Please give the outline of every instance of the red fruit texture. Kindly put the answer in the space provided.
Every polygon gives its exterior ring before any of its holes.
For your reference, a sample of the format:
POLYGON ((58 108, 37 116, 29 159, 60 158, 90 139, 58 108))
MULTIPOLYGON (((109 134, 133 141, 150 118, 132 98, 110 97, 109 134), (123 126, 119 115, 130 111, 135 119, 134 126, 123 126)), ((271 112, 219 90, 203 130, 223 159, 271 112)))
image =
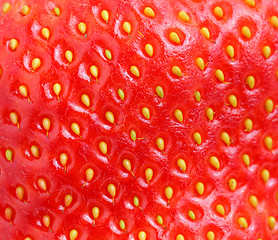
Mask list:
POLYGON ((278 135, 278 2, 273 0, 108 0, 0 0, 0 240, 175 240, 278 240, 278 135))

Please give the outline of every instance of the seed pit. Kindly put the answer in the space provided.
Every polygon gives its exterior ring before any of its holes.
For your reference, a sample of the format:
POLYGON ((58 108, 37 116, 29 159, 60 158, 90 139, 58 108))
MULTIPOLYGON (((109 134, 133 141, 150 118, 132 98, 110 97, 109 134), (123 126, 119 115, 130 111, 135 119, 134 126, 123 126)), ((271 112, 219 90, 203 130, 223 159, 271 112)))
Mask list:
POLYGON ((238 23, 237 25, 239 36, 240 36, 242 40, 247 41, 252 40, 255 36, 258 30, 256 25, 251 19, 247 18, 241 18, 238 23))

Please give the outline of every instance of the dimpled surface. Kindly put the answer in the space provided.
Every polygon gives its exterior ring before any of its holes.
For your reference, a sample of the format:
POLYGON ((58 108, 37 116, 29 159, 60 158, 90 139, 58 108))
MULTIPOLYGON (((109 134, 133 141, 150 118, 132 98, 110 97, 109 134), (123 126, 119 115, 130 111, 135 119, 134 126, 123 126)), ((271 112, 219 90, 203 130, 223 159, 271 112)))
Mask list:
MULTIPOLYGON (((138 239, 139 231, 145 231, 148 239, 173 240, 180 233, 188 240, 207 239, 207 231, 213 231, 216 239, 253 239, 277 240, 278 226, 270 228, 267 217, 272 216, 278 221, 278 108, 278 82, 276 72, 278 68, 278 30, 270 21, 271 16, 278 16, 278 3, 271 0, 256 0, 256 7, 248 6, 247 1, 183 0, 130 1, 102 0, 19 1, 10 0, 11 8, 0 16, 0 151, 0 239, 70 239, 70 231, 75 228, 78 232, 78 239, 138 239), (189 14, 190 22, 183 22, 177 17, 181 10, 189 14), (95 171, 92 180, 87 182, 85 173, 87 168, 91 168, 95 171), (145 179, 145 171, 148 167, 153 170, 153 176, 148 184, 145 179), (216 156, 221 166, 217 169, 210 164, 210 156, 216 156), (106 187, 112 183, 116 188, 114 202, 106 187), (9 118, 11 111, 17 113, 19 129, 9 118), (67 153, 66 172, 59 159, 61 153, 67 153), (255 84, 253 89, 245 82, 249 75, 255 76, 255 84), (48 135, 42 123, 43 118, 48 118, 51 123, 48 135), (227 132, 231 142, 227 145, 221 140, 221 132, 227 132), (248 118, 253 121, 252 131, 246 131, 244 121, 248 118), (246 219, 248 226, 245 230, 237 223, 240 216, 246 219), (214 74, 218 68, 224 73, 225 81, 220 81, 214 74), (268 114, 265 107, 266 99, 271 99, 274 106, 268 114), (103 154, 98 147, 101 140, 107 144, 107 154, 103 154), (186 168, 184 172, 176 165, 179 158, 185 160, 186 168), (121 162, 125 159, 130 160, 132 172, 128 172, 121 162), (169 202, 164 191, 168 185, 174 190, 169 202), (241 30, 246 25, 252 33, 250 38, 244 37, 241 30), (267 45, 271 48, 270 58, 264 57, 262 48, 267 45), (145 7, 152 7, 155 17, 149 17, 144 14, 145 7), (41 59, 41 65, 34 70, 31 63, 35 57, 41 59), (204 69, 197 68, 195 60, 200 56, 204 61, 204 69), (259 200, 255 209, 248 200, 252 194, 259 200), (93 64, 99 69, 97 80, 89 70, 93 64), (25 191, 23 199, 19 198, 15 191, 21 185, 25 191), (89 107, 81 102, 82 93, 90 97, 89 107), (128 34, 122 29, 125 21, 130 23, 132 31, 128 34), (219 5, 223 11, 223 17, 216 16, 213 9, 219 5), (41 32, 42 28, 50 29, 50 39, 45 39, 41 32), (234 57, 230 58, 225 49, 230 44, 234 49, 234 57), (46 181, 47 189, 43 191, 38 184, 39 177, 46 181), (22 85, 27 87, 28 97, 21 95, 18 89, 22 85), (231 94, 237 98, 237 107, 232 106, 228 99, 231 94), (173 42, 170 38, 171 31, 178 34, 180 42, 173 42), (11 50, 10 39, 15 39, 19 42, 16 50, 11 50), (60 83, 61 91, 57 96, 52 88, 55 83, 60 83), (211 32, 208 40, 200 31, 204 26, 211 32), (86 23, 86 35, 77 28, 80 22, 86 23), (93 206, 100 209, 99 217, 95 220, 92 212, 93 206), (214 113, 212 121, 206 115, 206 108, 212 108, 214 113), (153 55, 145 52, 146 43, 153 45, 153 55), (142 113, 143 106, 150 110, 150 118, 146 119, 142 113), (183 119, 178 121, 174 114, 176 108, 182 112, 183 119), (273 143, 269 150, 264 140, 266 136, 271 137, 273 143), (199 181, 204 184, 204 192, 200 195, 196 185, 199 181), (263 181, 262 173, 265 168, 270 174, 268 181, 263 181), (30 12, 26 15, 20 12, 24 4, 30 7, 30 12), (175 75, 172 71, 173 66, 179 66, 182 76, 175 75), (106 119, 107 110, 114 114, 114 123, 106 119), (139 73, 139 78, 129 70, 131 66, 137 66, 139 73), (156 144, 159 137, 165 141, 163 151, 156 144), (250 164, 245 165, 242 159, 243 154, 249 154, 250 164), (225 216, 215 210, 218 203, 224 207, 225 216), (13 151, 12 161, 8 161, 6 154, 7 148, 13 151), (105 9, 109 14, 109 21, 104 21, 101 13, 105 9), (80 135, 73 131, 72 123, 77 123, 80 129, 80 135), (68 207, 64 199, 68 193, 73 197, 68 207), (72 61, 67 60, 64 53, 69 50, 73 55, 72 61), (50 217, 49 227, 42 221, 44 214, 50 217), (237 186, 231 191, 230 179, 236 179, 237 186), (137 139, 133 142, 130 136, 131 129, 136 132, 137 139), (11 221, 5 213, 9 206, 12 210, 11 221), (32 145, 40 150, 37 156, 31 152, 32 145), (132 201, 135 195, 140 200, 137 208, 132 201), (54 15, 54 7, 60 8, 60 16, 54 15), (164 94, 157 94, 156 86, 162 87, 164 94), (125 231, 119 225, 120 220, 125 220, 125 231), (124 91, 123 100, 118 94, 118 88, 124 91), (162 225, 157 220, 158 214, 164 220, 162 225), (194 220, 189 216, 189 210, 195 214, 194 220)), ((5 1, 1 0, 1 11, 5 1)))

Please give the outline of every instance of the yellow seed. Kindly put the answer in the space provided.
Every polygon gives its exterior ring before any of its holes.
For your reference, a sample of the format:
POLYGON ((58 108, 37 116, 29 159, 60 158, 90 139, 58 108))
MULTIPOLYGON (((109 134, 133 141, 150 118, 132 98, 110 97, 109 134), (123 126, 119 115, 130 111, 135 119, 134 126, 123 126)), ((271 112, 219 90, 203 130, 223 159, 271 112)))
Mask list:
POLYGON ((194 94, 194 96, 197 102, 200 102, 201 98, 201 95, 199 91, 196 91, 194 94))
POLYGON ((251 166, 250 165, 250 159, 249 155, 245 154, 242 155, 242 160, 247 167, 251 166))
POLYGON ((173 188, 169 186, 167 186, 164 190, 165 195, 169 201, 172 197, 173 195, 173 188))
POLYGON ((11 50, 15 51, 17 49, 18 45, 18 41, 15 39, 11 39, 9 45, 11 50))
POLYGON ((149 108, 145 107, 142 108, 142 113, 144 117, 148 120, 150 119, 150 112, 149 108))
POLYGON ((144 231, 140 231, 138 234, 138 239, 141 240, 146 240, 147 236, 147 235, 144 231))
POLYGON ((114 115, 111 111, 107 111, 105 114, 105 116, 108 122, 109 121, 110 123, 114 123, 115 119, 114 120, 114 115))
POLYGON ((132 141, 135 141, 137 138, 135 130, 131 130, 130 133, 130 137, 132 141))
POLYGON ((33 58, 32 65, 32 69, 35 70, 41 66, 41 60, 39 58, 35 58, 34 60, 33 58))
POLYGON ((128 22, 124 22, 123 25, 123 29, 126 33, 130 34, 131 30, 131 24, 128 22))
POLYGON ((64 197, 64 201, 65 207, 69 207, 72 202, 73 198, 72 195, 68 194, 64 197))
POLYGON ((148 183, 152 180, 153 176, 153 170, 151 168, 147 168, 145 171, 145 176, 146 180, 148 183))
POLYGON ((222 18, 224 14, 223 15, 223 11, 221 7, 217 6, 214 8, 214 12, 215 16, 222 18))
POLYGON ((207 234, 207 240, 214 240, 215 239, 215 235, 213 231, 208 231, 207 234))
POLYGON ((164 91, 162 87, 160 86, 156 86, 155 90, 157 94, 160 98, 164 98, 164 91))
POLYGON ((225 210, 223 206, 224 205, 219 204, 216 206, 216 210, 220 215, 224 216, 225 214, 225 210))
POLYGON ((9 116, 10 117, 10 121, 15 125, 18 126, 19 125, 19 121, 17 113, 13 112, 11 112, 9 116))
POLYGON ((38 185, 41 190, 46 191, 47 191, 47 184, 45 179, 41 178, 39 178, 37 182, 38 185))
POLYGON ((263 169, 261 172, 261 177, 264 182, 267 183, 267 182, 270 178, 270 174, 268 170, 267 169, 263 169))
POLYGON ((121 100, 124 100, 125 98, 125 93, 123 89, 119 88, 118 90, 118 94, 121 100))
POLYGON ((20 186, 16 188, 16 195, 19 200, 23 200, 25 192, 24 188, 20 186))
POLYGON ((50 225, 50 216, 48 215, 44 215, 42 219, 42 221, 46 228, 47 226, 47 229, 50 225))
POLYGON ((229 103, 235 108, 236 106, 237 108, 237 99, 235 95, 230 95, 228 98, 229 103))
POLYGON ((59 8, 57 7, 56 6, 53 10, 56 15, 56 16, 60 16, 61 12, 59 8))
POLYGON ((101 16, 103 20, 107 23, 108 23, 109 19, 109 12, 107 10, 103 10, 101 13, 101 16))
POLYGON ((256 208, 258 204, 258 200, 256 196, 252 195, 253 196, 250 196, 248 200, 249 202, 252 207, 256 208))
POLYGON ((26 98, 27 96, 28 98, 28 90, 26 86, 22 85, 19 87, 19 92, 21 95, 21 96, 26 98))
POLYGON ((145 17, 146 16, 150 18, 154 18, 155 17, 155 13, 153 9, 149 7, 146 7, 144 10, 145 17))
POLYGON ((220 164, 218 158, 214 156, 211 156, 209 160, 209 162, 212 166, 218 170, 220 168, 220 164))
POLYGON ((195 132, 193 135, 193 138, 197 145, 200 145, 202 141, 201 138, 201 136, 199 132, 195 132))
POLYGON ((238 224, 241 228, 246 229, 248 228, 248 224, 246 219, 242 217, 241 217, 239 218, 238 219, 238 224))
POLYGON ((145 51, 151 58, 153 55, 153 46, 150 44, 146 44, 145 47, 145 51))
POLYGON ((87 182, 90 182, 92 179, 94 175, 94 170, 92 168, 88 168, 87 170, 86 168, 85 175, 87 182))
POLYGON ((62 166, 66 166, 68 159, 68 155, 65 153, 61 153, 59 157, 60 162, 62 166))
POLYGON ((41 31, 42 36, 46 39, 48 40, 50 36, 50 30, 47 28, 43 28, 41 31))
POLYGON ((179 122, 183 122, 183 114, 181 110, 177 109, 176 109, 174 113, 174 115, 179 122))
POLYGON ((264 139, 264 143, 267 149, 271 150, 273 146, 273 140, 270 136, 266 136, 264 139))
POLYGON ((3 13, 7 13, 11 8, 11 4, 9 3, 4 3, 3 6, 2 11, 3 13))
POLYGON ((253 126, 253 123, 251 119, 246 119, 244 122, 245 131, 249 131, 248 132, 252 130, 253 126))
POLYGON ((92 209, 92 213, 95 220, 96 219, 98 218, 100 213, 100 209, 97 207, 93 207, 92 209))
POLYGON ((139 77, 140 77, 140 73, 138 67, 133 65, 133 66, 130 67, 130 71, 134 76, 139 77))
POLYGON ((255 5, 255 0, 245 0, 245 2, 248 6, 253 7, 255 7, 256 3, 255 5))
POLYGON ((272 16, 270 19, 270 21, 271 25, 275 28, 278 28, 278 17, 276 16, 272 16))
POLYGON ((180 77, 182 76, 182 72, 180 68, 177 66, 173 66, 172 69, 172 73, 177 76, 180 77))
POLYGON ((24 240, 33 240, 29 237, 25 237, 27 238, 24 238, 24 240))
POLYGON ((268 225, 271 230, 275 228, 276 223, 276 219, 272 216, 269 216, 268 219, 268 225))
POLYGON ((124 220, 120 220, 119 223, 119 227, 123 230, 127 229, 126 228, 125 221, 124 220))
POLYGON ((209 120, 212 121, 214 117, 214 112, 212 108, 207 108, 206 111, 206 115, 209 120))
POLYGON ((202 35, 207 39, 210 39, 210 33, 208 29, 209 28, 203 27, 201 30, 202 35))
POLYGON ((186 163, 184 159, 178 159, 177 161, 177 165, 181 171, 185 172, 186 170, 186 163))
POLYGON ((113 199, 113 203, 114 202, 114 198, 116 194, 116 186, 114 184, 110 184, 107 186, 107 190, 113 199))
POLYGON ((107 144, 103 141, 99 143, 99 148, 104 155, 108 154, 107 153, 107 144))
POLYGON ((5 214, 5 218, 7 221, 11 221, 11 220, 13 216, 13 211, 10 207, 6 207, 8 208, 5 208, 5 212, 4 216, 5 214))
POLYGON ((234 47, 230 45, 229 45, 226 47, 226 51, 227 53, 230 57, 231 58, 235 57, 234 56, 234 47))
POLYGON ((112 60, 112 55, 111 51, 106 49, 105 51, 105 55, 107 59, 112 60))
POLYGON ((207 234, 207 240, 215 240, 215 235, 213 231, 208 231, 207 234))
POLYGON ((195 62, 197 67, 202 71, 204 70, 205 66, 204 60, 200 57, 199 57, 197 58, 196 58, 195 62))
POLYGON ((162 216, 158 215, 157 218, 157 222, 161 225, 163 225, 163 220, 162 216))
POLYGON ((241 33, 247 38, 251 38, 251 31, 247 26, 243 26, 241 29, 241 33))
POLYGON ((126 159, 124 159, 122 163, 124 167, 127 171, 131 171, 131 164, 130 160, 126 159))
POLYGON ((265 110, 268 112, 266 113, 271 113, 273 111, 274 105, 273 101, 271 99, 267 99, 265 102, 265 106, 264 104, 265 110))
POLYGON ((270 46, 264 46, 262 52, 263 50, 263 54, 266 59, 270 57, 271 53, 271 49, 270 46))
POLYGON ((231 139, 228 133, 226 132, 222 132, 220 137, 222 141, 228 145, 228 147, 231 143, 231 139))
POLYGON ((59 101, 59 95, 61 91, 61 85, 59 83, 55 83, 53 86, 53 90, 56 95, 57 95, 59 101))
POLYGON ((68 49, 65 53, 65 57, 68 62, 71 63, 73 59, 73 53, 69 50, 68 49))
POLYGON ((48 131, 50 129, 51 123, 49 119, 47 118, 43 118, 42 123, 43 126, 46 131, 48 131))
POLYGON ((202 182, 198 182, 195 187, 197 192, 198 192, 199 195, 203 195, 204 191, 204 184, 202 182))
POLYGON ((72 123, 71 125, 71 129, 76 135, 80 136, 80 126, 76 123, 72 123))
POLYGON ((178 234, 176 237, 176 240, 185 240, 184 236, 182 234, 178 234))
POLYGON ((85 34, 87 30, 87 27, 85 23, 84 22, 80 22, 78 25, 78 27, 79 31, 83 34, 85 34))
POLYGON ((160 137, 159 136, 156 140, 156 144, 158 148, 162 151, 164 150, 164 139, 160 137))
POLYGON ((39 148, 35 145, 32 145, 31 147, 31 151, 32 155, 36 158, 38 158, 40 154, 39 152, 39 148))
POLYGON ((83 94, 81 97, 81 100, 84 105, 88 107, 90 106, 90 99, 88 95, 87 94, 83 94))
POLYGON ((215 72, 215 77, 222 82, 224 82, 225 79, 223 71, 219 69, 218 68, 215 72))
POLYGON ((237 181, 233 178, 232 178, 228 181, 228 185, 231 191, 235 191, 235 190, 237 186, 237 181))
POLYGON ((26 5, 24 5, 21 10, 21 13, 26 16, 27 15, 28 15, 30 11, 30 7, 26 5))
POLYGON ((255 84, 255 80, 254 76, 251 75, 247 77, 246 79, 246 83, 252 90, 254 88, 255 84))
POLYGON ((138 207, 140 203, 139 204, 139 199, 136 195, 135 197, 134 195, 133 202, 136 207, 138 207))
POLYGON ((171 32, 169 36, 171 41, 178 44, 180 43, 180 39, 177 33, 175 32, 171 32))
POLYGON ((193 220, 197 219, 196 218, 195 213, 191 210, 188 211, 188 216, 193 220))
POLYGON ((78 231, 75 229, 73 229, 70 231, 70 235, 69 233, 70 240, 76 240, 78 236, 78 231))
POLYGON ((92 75, 96 78, 98 77, 98 67, 94 65, 93 64, 90 68, 90 71, 92 75))
POLYGON ((190 20, 189 16, 186 12, 182 11, 181 10, 178 14, 178 18, 182 21, 185 22, 189 22, 190 20))
POLYGON ((11 149, 7 149, 5 152, 5 156, 8 161, 11 162, 12 162, 13 158, 13 151, 11 149))

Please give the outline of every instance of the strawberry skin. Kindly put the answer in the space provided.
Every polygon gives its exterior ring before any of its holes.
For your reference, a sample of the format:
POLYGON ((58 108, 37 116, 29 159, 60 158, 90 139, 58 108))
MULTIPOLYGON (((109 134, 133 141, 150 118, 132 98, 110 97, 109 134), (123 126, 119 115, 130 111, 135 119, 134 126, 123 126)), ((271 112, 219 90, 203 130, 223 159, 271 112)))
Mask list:
POLYGON ((84 239, 189 240, 199 239, 216 240, 225 239, 232 240, 247 239, 278 240, 278 135, 278 52, 278 2, 269 0, 250 0, 216 1, 212 0, 154 1, 79 0, 39 1, 0 0, 1 11, 0 46, 0 146, 1 150, 0 167, 0 239, 48 240, 57 239, 80 240, 84 239))

